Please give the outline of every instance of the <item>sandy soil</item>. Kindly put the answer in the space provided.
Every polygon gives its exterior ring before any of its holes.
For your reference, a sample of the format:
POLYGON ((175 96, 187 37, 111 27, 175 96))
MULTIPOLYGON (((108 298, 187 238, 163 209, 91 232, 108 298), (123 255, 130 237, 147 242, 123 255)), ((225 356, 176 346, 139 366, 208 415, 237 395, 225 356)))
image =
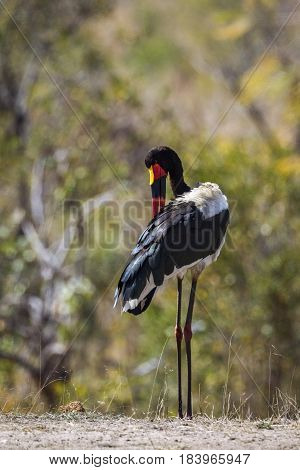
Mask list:
POLYGON ((9 414, 0 415, 0 449, 131 449, 300 449, 300 421, 278 421, 274 423, 259 422, 215 420, 196 416, 192 421, 175 419, 157 420, 153 421, 123 417, 117 417, 105 416, 93 413, 72 413, 70 414, 47 414, 38 416, 30 415, 24 416, 9 414))

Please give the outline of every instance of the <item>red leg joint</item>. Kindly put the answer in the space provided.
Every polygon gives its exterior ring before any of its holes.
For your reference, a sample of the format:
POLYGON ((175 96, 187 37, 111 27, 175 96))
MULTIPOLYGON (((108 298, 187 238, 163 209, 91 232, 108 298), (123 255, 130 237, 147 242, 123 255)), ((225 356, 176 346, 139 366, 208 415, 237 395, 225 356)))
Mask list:
POLYGON ((189 342, 190 341, 192 337, 192 333, 191 324, 186 324, 184 328, 184 337, 186 342, 189 342))
POLYGON ((181 342, 183 338, 183 334, 181 326, 177 326, 176 324, 175 328, 175 332, 176 340, 181 342))

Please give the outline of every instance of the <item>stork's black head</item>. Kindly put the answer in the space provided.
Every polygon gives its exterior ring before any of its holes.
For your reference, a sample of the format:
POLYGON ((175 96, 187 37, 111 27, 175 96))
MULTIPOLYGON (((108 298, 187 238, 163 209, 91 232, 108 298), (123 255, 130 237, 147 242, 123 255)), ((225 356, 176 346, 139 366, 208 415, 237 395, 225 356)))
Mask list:
POLYGON ((165 201, 166 187, 165 188, 166 175, 170 175, 171 186, 175 197, 189 191, 190 189, 185 183, 183 177, 183 169, 181 161, 176 152, 167 146, 159 146, 151 149, 148 153, 145 160, 145 164, 150 173, 150 183, 152 191, 152 200, 153 216, 155 216, 164 205, 165 201))
POLYGON ((145 160, 145 164, 148 169, 150 169, 152 165, 159 164, 167 174, 176 172, 182 175, 183 171, 182 164, 180 159, 176 152, 169 147, 165 146, 159 146, 151 149, 148 153, 145 160))

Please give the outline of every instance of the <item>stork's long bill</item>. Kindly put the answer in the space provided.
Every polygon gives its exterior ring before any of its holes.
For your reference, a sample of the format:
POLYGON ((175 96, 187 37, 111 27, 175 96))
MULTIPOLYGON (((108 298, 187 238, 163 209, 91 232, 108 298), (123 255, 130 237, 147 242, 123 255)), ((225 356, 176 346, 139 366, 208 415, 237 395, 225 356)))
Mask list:
POLYGON ((163 168, 158 164, 154 164, 149 168, 150 178, 150 182, 152 194, 152 211, 153 219, 165 205, 166 193, 166 182, 167 174, 163 168))

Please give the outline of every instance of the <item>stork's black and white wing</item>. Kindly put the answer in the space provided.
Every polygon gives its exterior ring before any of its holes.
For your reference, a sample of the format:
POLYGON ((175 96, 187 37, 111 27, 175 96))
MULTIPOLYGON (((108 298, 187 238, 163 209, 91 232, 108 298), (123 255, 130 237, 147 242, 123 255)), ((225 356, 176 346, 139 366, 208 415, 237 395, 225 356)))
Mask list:
POLYGON ((176 275, 183 277, 187 269, 197 265, 202 269, 216 260, 224 243, 226 231, 229 221, 229 213, 227 200, 217 185, 212 183, 203 183, 196 188, 170 202, 149 224, 140 237, 135 248, 131 253, 132 257, 121 276, 115 295, 115 305, 120 297, 122 301, 123 310, 137 315, 146 310, 150 304, 157 288, 161 286, 165 280, 176 275))

